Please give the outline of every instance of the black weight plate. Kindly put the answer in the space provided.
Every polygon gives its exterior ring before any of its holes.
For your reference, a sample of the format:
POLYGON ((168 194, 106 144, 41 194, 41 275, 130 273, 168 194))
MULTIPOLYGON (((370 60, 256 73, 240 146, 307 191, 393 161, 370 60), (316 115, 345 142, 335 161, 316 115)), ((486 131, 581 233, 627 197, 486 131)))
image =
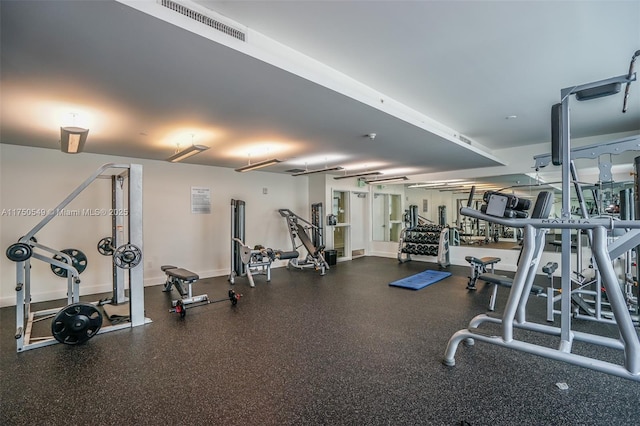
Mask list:
POLYGON ((97 249, 100 254, 104 256, 109 256, 113 255, 114 251, 113 246, 113 242, 112 237, 105 237, 100 240, 97 246, 97 249))
MULTIPOLYGON (((72 266, 81 274, 85 270, 87 266, 87 260, 86 256, 82 251, 75 249, 64 249, 60 251, 66 254, 71 257, 72 266)), ((61 267, 55 265, 51 265, 51 268, 54 274, 60 277, 68 277, 68 271, 61 267)), ((54 255, 54 259, 61 262, 67 263, 66 259, 58 255, 54 255)))
POLYGON ((22 243, 15 243, 7 248, 6 254, 9 259, 13 261, 18 262, 24 261, 28 259, 32 256, 32 250, 30 246, 26 244, 22 243))
POLYGON ((61 343, 72 345, 80 344, 85 342, 95 335, 100 330, 102 323, 102 315, 94 305, 85 303, 75 303, 67 306, 60 311, 54 318, 51 325, 52 336, 61 343))
POLYGON ((116 266, 123 269, 129 269, 134 267, 138 265, 142 258, 142 253, 141 249, 136 246, 132 244, 126 244, 121 246, 116 249, 113 255, 114 261, 116 266))

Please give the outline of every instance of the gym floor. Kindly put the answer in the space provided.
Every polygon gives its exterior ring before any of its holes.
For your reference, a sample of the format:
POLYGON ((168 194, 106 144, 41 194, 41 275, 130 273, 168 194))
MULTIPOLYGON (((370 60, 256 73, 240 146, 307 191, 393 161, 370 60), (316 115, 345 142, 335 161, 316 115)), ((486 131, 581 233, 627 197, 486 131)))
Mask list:
MULTIPOLYGON (((146 315, 154 321, 148 325, 98 335, 81 346, 56 345, 15 354, 15 308, 0 308, 0 344, 1 402, 0 425, 123 424, 316 425, 636 425, 640 416, 640 383, 481 342, 472 347, 459 346, 454 367, 445 367, 441 362, 448 339, 474 316, 486 312, 491 289, 479 282, 477 292, 466 291, 468 267, 450 266, 451 277, 418 291, 389 287, 388 283, 438 266, 421 262, 398 263, 395 259, 366 257, 338 264, 322 276, 313 271, 273 269, 271 283, 256 275, 256 288, 250 288, 246 278, 238 278, 233 289, 244 295, 235 308, 227 301, 189 310, 185 318, 167 312, 173 295, 162 292, 162 283, 145 289, 146 315), (560 390, 555 383, 567 383, 569 390, 560 390)), ((200 280, 194 287, 194 295, 207 293, 211 299, 225 298, 229 285, 225 277, 200 280)), ((573 351, 622 364, 622 352, 575 342, 573 351)), ((545 299, 531 296, 529 319, 545 323, 545 299)), ((575 328, 615 337, 612 327, 585 321, 574 321, 575 328)), ((516 337, 555 348, 558 339, 516 330, 516 337)), ((498 314, 504 305, 508 292, 501 288, 497 305, 498 314)), ((35 305, 35 309, 65 305, 59 302, 35 305)), ((536 283, 546 285, 542 275, 536 283)), ((82 298, 92 302, 100 297, 82 298)))

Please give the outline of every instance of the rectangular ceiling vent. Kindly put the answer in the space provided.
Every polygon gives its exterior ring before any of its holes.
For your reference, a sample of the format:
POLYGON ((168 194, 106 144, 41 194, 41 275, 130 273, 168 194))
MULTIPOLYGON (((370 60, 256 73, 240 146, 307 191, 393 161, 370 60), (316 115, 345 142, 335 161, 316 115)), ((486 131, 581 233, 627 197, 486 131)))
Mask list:
POLYGON ((185 16, 191 19, 208 26, 214 29, 244 42, 246 37, 245 33, 239 30, 208 16, 188 8, 176 2, 169 0, 160 0, 161 5, 185 16))
POLYGON ((466 137, 460 134, 458 136, 459 140, 467 144, 472 145, 472 141, 466 137))

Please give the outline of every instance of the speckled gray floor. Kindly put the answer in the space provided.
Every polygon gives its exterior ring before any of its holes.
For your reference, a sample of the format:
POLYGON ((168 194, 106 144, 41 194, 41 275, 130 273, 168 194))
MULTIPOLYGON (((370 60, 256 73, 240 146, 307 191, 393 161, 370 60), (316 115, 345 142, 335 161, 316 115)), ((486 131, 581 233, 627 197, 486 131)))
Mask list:
MULTIPOLYGON (((475 293, 465 290, 468 268, 450 267, 455 275, 417 292, 388 286, 388 282, 437 266, 418 262, 399 264, 393 259, 369 257, 339 264, 323 277, 311 271, 274 269, 271 284, 256 276, 257 287, 250 289, 245 278, 237 278, 235 290, 245 295, 235 308, 226 302, 190 310, 184 320, 168 312, 169 298, 160 285, 146 288, 146 312, 153 324, 96 336, 81 346, 57 345, 15 354, 14 308, 0 309, 0 425, 124 424, 307 425, 625 425, 640 424, 640 383, 479 342, 473 347, 459 347, 454 368, 440 364, 449 337, 477 314, 486 311, 490 291, 481 284, 475 293), (570 389, 561 392, 554 384, 565 381, 570 389)), ((213 298, 224 298, 229 287, 225 277, 202 280, 194 286, 194 294, 207 293, 213 298)), ((621 362, 621 353, 574 344, 575 351, 621 362)), ((544 299, 531 299, 531 317, 544 322, 544 299)), ((610 330, 595 323, 576 323, 576 328, 610 330)), ((534 341, 555 345, 555 339, 531 336, 534 341)), ((503 306, 507 291, 501 291, 498 306, 503 306)))

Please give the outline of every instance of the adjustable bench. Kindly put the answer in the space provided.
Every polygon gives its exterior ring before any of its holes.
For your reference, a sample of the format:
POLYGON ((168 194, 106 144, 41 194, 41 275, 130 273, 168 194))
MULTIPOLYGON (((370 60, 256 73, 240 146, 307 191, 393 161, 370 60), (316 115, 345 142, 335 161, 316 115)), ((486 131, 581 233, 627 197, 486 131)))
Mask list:
MULTIPOLYGON (((489 306, 489 311, 494 311, 497 296, 498 286, 506 287, 511 289, 513 282, 513 278, 493 273, 487 273, 479 275, 478 279, 494 285, 491 296, 489 306)), ((544 288, 536 285, 532 285, 530 293, 537 296, 541 295, 546 296, 544 288)))
MULTIPOLYGON (((483 200, 488 203, 484 211, 489 215, 493 215, 499 217, 512 217, 528 216, 524 210, 528 210, 530 206, 530 201, 526 199, 521 199, 512 195, 489 191, 484 193, 483 200), (511 211, 515 209, 515 213, 511 211)), ((494 285, 489 305, 489 310, 494 311, 498 287, 499 286, 511 288, 513 284, 513 278, 493 273, 483 273, 477 278, 494 285)), ((547 218, 550 212, 553 200, 553 193, 544 191, 539 193, 531 215, 532 218, 547 218)), ((547 296, 543 287, 532 285, 529 293, 545 297, 547 296)), ((539 261, 542 250, 544 244, 536 240, 535 255, 539 261)), ((535 271, 531 270, 529 274, 535 274, 535 271)), ((520 266, 520 255, 517 262, 520 266)), ((534 277, 529 277, 532 281, 534 277)))
POLYGON ((325 246, 319 243, 317 248, 307 232, 307 229, 318 230, 317 226, 303 219, 288 209, 278 209, 279 214, 286 219, 294 252, 297 251, 303 245, 307 253, 303 259, 297 258, 290 258, 287 265, 293 267, 300 269, 312 268, 320 271, 320 275, 325 275, 326 270, 330 269, 329 265, 323 256, 325 246), (299 221, 306 223, 308 225, 302 225, 299 221), (300 245, 296 243, 296 239, 300 241, 300 245))
MULTIPOLYGON (((185 269, 176 267, 172 265, 165 265, 160 268, 167 276, 167 278, 163 292, 170 292, 174 286, 181 296, 181 301, 182 305, 186 305, 194 303, 204 302, 208 300, 208 296, 206 294, 197 296, 194 297, 192 293, 192 284, 198 281, 199 276, 195 273, 185 269)), ((174 307, 178 304, 178 300, 172 300, 172 307, 174 307)))
MULTIPOLYGON (((325 269, 330 269, 328 264, 324 258, 323 253, 326 246, 315 247, 305 229, 301 224, 297 224, 297 235, 303 245, 308 253, 307 257, 303 262, 296 261, 294 266, 299 267, 305 267, 308 265, 312 265, 317 270, 321 270, 321 275, 325 275, 325 269)), ((295 261, 297 259, 291 259, 295 261)))
POLYGON ((487 273, 487 266, 491 266, 491 273, 495 272, 494 268, 496 263, 497 263, 502 259, 495 257, 485 257, 479 258, 472 256, 466 256, 465 260, 470 263, 472 269, 468 284, 466 289, 472 290, 476 290, 476 282, 478 278, 481 274, 487 273))

